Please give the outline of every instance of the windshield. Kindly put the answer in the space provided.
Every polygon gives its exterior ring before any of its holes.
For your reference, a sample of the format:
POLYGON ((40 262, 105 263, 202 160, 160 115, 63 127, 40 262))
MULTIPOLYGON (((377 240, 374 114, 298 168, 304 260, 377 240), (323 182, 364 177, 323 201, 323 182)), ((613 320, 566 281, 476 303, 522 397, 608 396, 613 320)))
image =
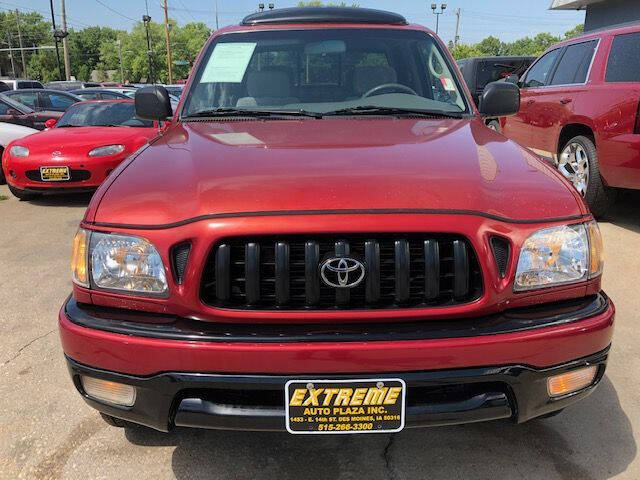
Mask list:
POLYGON ((235 110, 303 111, 322 114, 345 111, 356 112, 364 107, 374 107, 463 114, 469 111, 450 65, 434 38, 423 32, 410 30, 369 28, 365 29, 323 29, 272 31, 224 34, 209 46, 196 73, 181 113, 183 117, 194 116, 219 109, 235 110))
POLYGON ((77 104, 70 107, 64 114, 56 124, 56 128, 65 127, 98 126, 117 126, 140 127, 153 127, 153 122, 136 117, 134 102, 127 101, 125 102, 96 102, 77 104))
POLYGON ((9 107, 15 109, 24 114, 34 113, 34 110, 28 106, 18 102, 12 99, 8 96, 0 93, 0 99, 2 99, 5 103, 9 105, 9 107))

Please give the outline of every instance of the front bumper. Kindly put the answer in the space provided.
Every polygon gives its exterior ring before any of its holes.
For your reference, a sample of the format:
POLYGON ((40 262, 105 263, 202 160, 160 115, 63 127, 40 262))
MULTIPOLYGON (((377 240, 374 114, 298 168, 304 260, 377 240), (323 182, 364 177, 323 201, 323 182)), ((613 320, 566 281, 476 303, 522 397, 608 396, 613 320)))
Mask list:
POLYGON ((284 386, 287 381, 302 378, 345 379, 399 377, 407 383, 406 427, 452 424, 507 418, 520 422, 563 408, 589 394, 604 374, 613 329, 614 305, 602 294, 479 318, 397 324, 319 325, 247 325, 219 324, 77 304, 70 298, 60 312, 59 323, 62 342, 74 383, 89 405, 107 414, 166 431, 175 426, 249 430, 284 430, 284 386), (82 388, 81 374, 136 386, 137 396, 133 408, 113 407, 87 397, 82 388), (553 400, 547 395, 547 377, 589 365, 599 366, 594 383, 581 391, 553 400))
MULTIPOLYGON (((131 376, 87 367, 67 358, 68 367, 76 388, 90 406, 106 414, 166 432, 177 426, 228 430, 285 431, 284 384, 299 377, 270 375, 225 375, 170 372, 148 377, 131 376), (136 386, 137 395, 135 405, 129 408, 112 406, 92 399, 84 393, 80 379, 83 375, 136 386)), ((539 370, 519 365, 391 374, 389 378, 403 378, 407 385, 407 401, 405 425, 410 428, 460 424, 501 419, 509 419, 518 423, 564 408, 590 394, 604 375, 608 353, 607 349, 594 355, 552 368, 539 370), (598 365, 595 381, 586 389, 552 400, 547 393, 547 377, 588 365, 598 365)), ((326 379, 355 379, 369 377, 361 375, 321 376, 326 379)))

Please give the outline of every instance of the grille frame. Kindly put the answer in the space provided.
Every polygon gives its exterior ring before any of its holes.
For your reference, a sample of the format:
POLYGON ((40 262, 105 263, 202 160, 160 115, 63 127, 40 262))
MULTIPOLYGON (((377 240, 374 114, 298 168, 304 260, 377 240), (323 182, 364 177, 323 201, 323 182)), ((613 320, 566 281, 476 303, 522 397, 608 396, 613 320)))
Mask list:
POLYGON ((315 311, 319 312, 344 311, 409 310, 463 306, 478 301, 485 294, 484 277, 481 264, 471 241, 462 235, 447 233, 341 233, 333 234, 253 235, 222 237, 213 244, 206 255, 199 286, 200 301, 207 307, 238 311, 295 312, 315 311), (337 289, 326 285, 321 280, 319 271, 323 261, 341 254, 359 259, 368 271, 365 280, 354 289, 337 289), (276 251, 287 252, 288 278, 276 277, 276 269, 283 269, 281 261, 276 262, 276 251), (398 279, 397 255, 408 255, 409 272, 403 279, 398 279), (435 250, 438 254, 435 272, 425 268, 424 255, 435 250), (459 295, 465 283, 456 282, 454 273, 467 271, 468 290, 459 295), (454 260, 454 245, 457 241, 459 250, 464 252, 464 262, 454 260), (379 266, 377 270, 368 268, 377 251, 379 266), (218 267, 224 262, 228 265, 228 276, 218 267), (246 257, 252 259, 249 266, 246 257), (281 291, 288 285, 287 292, 281 291), (259 278, 256 286, 255 275, 259 278))

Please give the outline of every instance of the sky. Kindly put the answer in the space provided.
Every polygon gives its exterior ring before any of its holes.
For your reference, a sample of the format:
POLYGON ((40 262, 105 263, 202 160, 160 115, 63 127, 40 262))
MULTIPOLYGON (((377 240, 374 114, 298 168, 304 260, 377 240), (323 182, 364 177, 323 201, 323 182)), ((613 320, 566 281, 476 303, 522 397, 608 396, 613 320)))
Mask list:
MULTIPOLYGON (((439 35, 447 42, 454 37, 456 20, 455 9, 461 9, 459 36, 462 43, 476 43, 491 34, 506 42, 543 32, 547 32, 558 35, 584 22, 584 12, 572 11, 548 11, 551 0, 445 0, 448 6, 439 21, 439 35)), ((128 29, 146 12, 145 0, 66 0, 68 27, 79 28, 96 25, 128 29)), ((353 0, 360 6, 394 11, 404 15, 410 22, 422 24, 435 30, 435 16, 430 9, 431 1, 408 0, 353 0)), ((203 22, 215 29, 215 0, 168 0, 170 16, 180 24, 195 21, 203 22)), ((236 24, 247 14, 256 11, 259 1, 247 0, 217 0, 220 27, 231 24, 236 24)), ((0 10, 11 10, 17 8, 23 11, 37 11, 50 18, 49 0, 0 0, 0 10)), ((163 21, 162 0, 147 0, 150 15, 154 21, 163 21)), ((276 8, 290 7, 297 5, 297 0, 274 0, 276 8)), ((59 23, 60 0, 53 0, 56 13, 56 23, 59 23)))

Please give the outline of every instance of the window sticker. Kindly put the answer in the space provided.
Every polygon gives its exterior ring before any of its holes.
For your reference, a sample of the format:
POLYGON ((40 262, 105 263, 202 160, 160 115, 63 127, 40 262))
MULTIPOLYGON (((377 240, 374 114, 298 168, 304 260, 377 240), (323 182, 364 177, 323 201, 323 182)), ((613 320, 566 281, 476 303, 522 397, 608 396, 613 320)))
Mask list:
POLYGON ((255 43, 223 43, 217 44, 206 66, 202 76, 201 82, 206 83, 211 83, 215 82, 224 83, 241 83, 252 56, 257 44, 255 43))

